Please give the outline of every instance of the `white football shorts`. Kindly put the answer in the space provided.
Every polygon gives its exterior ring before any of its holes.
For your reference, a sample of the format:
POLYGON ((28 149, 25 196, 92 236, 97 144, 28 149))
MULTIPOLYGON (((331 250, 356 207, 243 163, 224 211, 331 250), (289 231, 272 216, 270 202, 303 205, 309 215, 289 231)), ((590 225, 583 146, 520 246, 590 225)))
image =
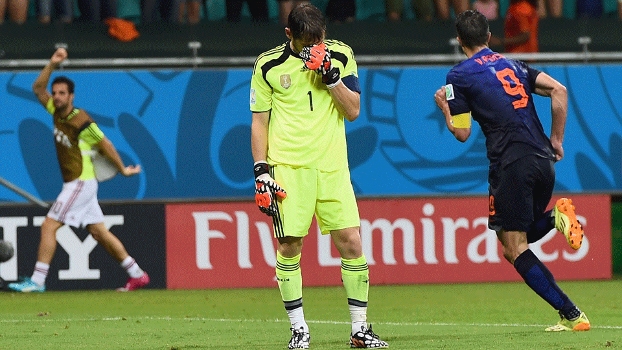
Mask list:
POLYGON ((64 183, 61 191, 48 213, 47 216, 64 224, 75 227, 82 227, 91 224, 99 223, 104 221, 104 216, 97 199, 98 183, 97 179, 83 180, 76 179, 70 182, 64 183))

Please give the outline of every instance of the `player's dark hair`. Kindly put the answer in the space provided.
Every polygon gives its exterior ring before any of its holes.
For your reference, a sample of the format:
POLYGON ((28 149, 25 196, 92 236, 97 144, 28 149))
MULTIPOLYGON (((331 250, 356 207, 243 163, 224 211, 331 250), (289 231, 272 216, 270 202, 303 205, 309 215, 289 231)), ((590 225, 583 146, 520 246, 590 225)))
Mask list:
POLYGON ((306 43, 315 43, 323 40, 326 32, 326 21, 322 11, 313 5, 305 3, 297 6, 289 13, 287 26, 290 30, 293 39, 299 39, 306 43))
POLYGON ((66 84, 68 88, 68 92, 72 94, 74 93, 75 87, 75 83, 70 79, 65 76, 58 76, 53 80, 51 85, 53 86, 57 84, 66 84))
POLYGON ((456 26, 457 34, 460 39, 463 46, 471 48, 487 44, 489 32, 489 25, 485 16, 476 10, 468 10, 459 14, 456 19, 456 26))

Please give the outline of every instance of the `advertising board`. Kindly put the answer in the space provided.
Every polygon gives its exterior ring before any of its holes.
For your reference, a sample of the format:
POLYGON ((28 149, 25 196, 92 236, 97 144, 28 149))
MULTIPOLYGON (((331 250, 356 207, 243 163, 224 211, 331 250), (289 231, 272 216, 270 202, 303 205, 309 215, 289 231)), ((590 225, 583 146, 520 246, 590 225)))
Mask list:
MULTIPOLYGON (((495 233, 487 228, 488 199, 484 197, 464 197, 460 198, 415 198, 359 199, 363 248, 370 270, 372 284, 448 283, 500 281, 517 281, 521 278, 504 258, 495 233)), ((274 269, 276 258, 270 218, 261 213, 252 202, 215 202, 211 203, 171 204, 166 206, 167 256, 167 287, 172 289, 185 288, 231 288, 276 286, 274 269)), ((611 277, 611 239, 610 198, 605 195, 573 195, 572 198, 586 233, 582 247, 575 251, 570 248, 561 234, 553 230, 541 240, 530 245, 530 249, 546 264, 558 280, 603 279, 611 277)), ((340 258, 329 236, 321 235, 314 221, 304 243, 301 264, 304 284, 308 286, 341 285, 340 258)))

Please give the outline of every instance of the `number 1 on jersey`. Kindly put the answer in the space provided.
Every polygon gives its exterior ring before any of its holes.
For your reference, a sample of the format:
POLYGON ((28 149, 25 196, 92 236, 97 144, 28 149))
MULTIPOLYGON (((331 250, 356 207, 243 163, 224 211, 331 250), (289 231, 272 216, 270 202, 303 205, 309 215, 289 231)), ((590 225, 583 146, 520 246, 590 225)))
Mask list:
POLYGON ((313 111, 313 105, 312 96, 312 92, 310 91, 308 91, 309 100, 310 106, 310 111, 313 111))

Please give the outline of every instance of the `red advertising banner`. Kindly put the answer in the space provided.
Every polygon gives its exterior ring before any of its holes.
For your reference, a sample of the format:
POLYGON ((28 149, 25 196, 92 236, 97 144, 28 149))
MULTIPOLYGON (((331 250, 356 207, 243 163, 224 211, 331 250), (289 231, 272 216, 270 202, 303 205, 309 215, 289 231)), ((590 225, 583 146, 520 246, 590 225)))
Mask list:
MULTIPOLYGON (((487 228, 488 199, 484 197, 452 198, 363 199, 358 201, 361 218, 361 234, 373 284, 452 283, 498 281, 517 281, 521 278, 503 257, 502 250, 494 232, 487 228)), ((275 246, 270 218, 261 213, 252 202, 225 202, 217 203, 169 204, 166 208, 167 289, 267 287, 275 285, 275 246)), ((575 252, 568 246, 563 236, 554 230, 529 248, 549 267, 557 280, 602 279, 611 278, 611 238, 610 197, 606 195, 572 195, 579 219, 584 226, 586 234, 581 248, 575 252)), ((304 284, 308 286, 341 285, 340 258, 329 236, 320 235, 314 222, 304 242, 301 264, 304 284)))

